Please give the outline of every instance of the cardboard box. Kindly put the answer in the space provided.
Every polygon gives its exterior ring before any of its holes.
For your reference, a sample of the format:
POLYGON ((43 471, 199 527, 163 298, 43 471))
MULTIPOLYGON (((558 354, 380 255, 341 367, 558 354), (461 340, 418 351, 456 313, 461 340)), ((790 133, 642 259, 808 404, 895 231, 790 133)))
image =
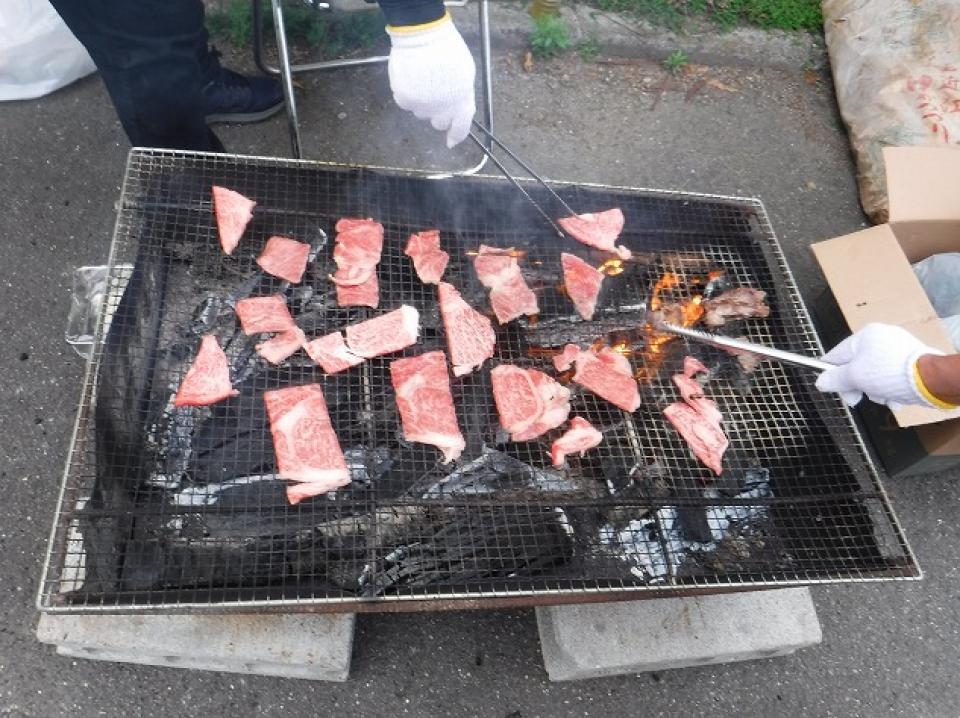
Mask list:
MULTIPOLYGON (((847 327, 853 332, 872 321, 900 325, 931 346, 952 354, 955 349, 910 265, 936 253, 960 251, 960 149, 916 147, 884 148, 889 201, 889 223, 811 245, 847 327)), ((889 474, 906 475, 941 470, 960 465, 960 409, 950 412, 923 407, 906 407, 896 412, 863 403, 859 413, 889 474)))

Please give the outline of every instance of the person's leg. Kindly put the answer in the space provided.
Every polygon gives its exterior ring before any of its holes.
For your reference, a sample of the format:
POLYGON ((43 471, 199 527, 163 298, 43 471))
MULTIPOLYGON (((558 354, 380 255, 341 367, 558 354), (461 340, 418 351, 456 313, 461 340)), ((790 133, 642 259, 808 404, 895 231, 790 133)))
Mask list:
POLYGON ((50 0, 70 29, 87 49, 100 71, 124 129, 133 145, 196 150, 222 150, 222 146, 206 125, 198 46, 207 45, 202 0, 50 0))

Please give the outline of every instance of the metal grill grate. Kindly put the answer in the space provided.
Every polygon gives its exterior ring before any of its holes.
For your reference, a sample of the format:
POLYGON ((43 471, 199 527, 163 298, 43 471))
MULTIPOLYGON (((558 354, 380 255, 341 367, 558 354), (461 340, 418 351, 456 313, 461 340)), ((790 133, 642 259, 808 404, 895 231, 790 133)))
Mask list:
MULTIPOLYGON (((402 355, 446 348, 433 291, 418 281, 402 249, 410 232, 438 226, 452 259, 446 276, 476 308, 490 306, 466 254, 482 243, 521 249, 524 272, 540 298, 541 313, 536 323, 515 322, 499 329, 496 362, 509 362, 554 373, 545 345, 583 329, 560 290, 559 250, 572 251, 600 264, 584 247, 562 244, 509 186, 492 177, 432 181, 410 173, 257 158, 134 149, 129 160, 111 257, 113 286, 107 303, 117 306, 109 335, 99 342, 87 376, 39 599, 41 609, 60 611, 245 609, 380 610, 454 605, 599 600, 823 582, 918 577, 919 570, 845 408, 812 390, 809 374, 767 362, 748 377, 731 356, 674 340, 659 359, 637 352, 630 361, 655 378, 642 386, 643 406, 631 416, 583 390, 574 392, 572 415, 583 415, 605 432, 604 443, 560 472, 550 470, 548 448, 558 430, 530 443, 502 443, 487 368, 451 383, 467 447, 460 463, 444 467, 435 448, 403 442, 389 376, 390 355, 336 376, 326 376, 301 353, 276 369, 266 366, 251 349, 257 339, 240 335, 228 299, 283 291, 307 336, 317 336, 407 302, 421 310, 422 341, 402 355), (265 389, 319 381, 355 481, 345 490, 289 507, 276 469, 261 397, 265 389), (663 416, 662 408, 678 398, 669 378, 688 353, 715 369, 705 393, 718 402, 730 442, 721 478, 701 466, 663 416), (338 309, 330 282, 333 224, 343 216, 376 217, 386 228, 384 255, 379 270, 382 310, 338 309), (171 401, 204 331, 215 331, 228 355, 241 396, 207 409, 173 410, 171 401), (259 274, 254 260, 272 233, 311 242, 317 254, 305 281, 294 288, 259 274), (209 198, 211 184, 228 186, 258 201, 254 219, 233 258, 221 255, 209 198)), ((694 278, 720 268, 729 282, 767 291, 772 316, 734 326, 751 340, 813 355, 821 350, 760 203, 750 200, 590 186, 559 185, 565 200, 585 212, 619 205, 628 219, 622 240, 638 254, 622 274, 605 279, 599 320, 629 329, 630 307, 644 307, 658 278, 670 270, 686 279, 669 297, 681 300, 705 289, 694 278)))

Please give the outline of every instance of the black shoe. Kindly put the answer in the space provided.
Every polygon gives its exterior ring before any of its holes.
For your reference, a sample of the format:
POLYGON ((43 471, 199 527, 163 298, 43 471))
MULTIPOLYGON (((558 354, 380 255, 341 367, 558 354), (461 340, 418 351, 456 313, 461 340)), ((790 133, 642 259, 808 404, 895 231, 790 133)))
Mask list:
POLYGON ((234 123, 244 123, 259 122, 279 112, 284 107, 284 98, 280 81, 267 77, 249 77, 221 67, 218 59, 219 53, 214 49, 209 52, 203 62, 204 84, 201 92, 205 105, 205 119, 208 124, 229 122, 234 123))

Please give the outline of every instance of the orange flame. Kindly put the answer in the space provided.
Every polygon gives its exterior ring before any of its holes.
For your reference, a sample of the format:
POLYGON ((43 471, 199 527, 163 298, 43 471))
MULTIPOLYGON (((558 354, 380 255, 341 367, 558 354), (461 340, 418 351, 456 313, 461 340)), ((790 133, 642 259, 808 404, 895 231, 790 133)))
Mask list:
POLYGON ((608 276, 617 276, 625 271, 623 260, 613 258, 615 259, 609 259, 605 261, 598 267, 598 271, 608 276))
POLYGON ((663 305, 663 301, 660 294, 666 289, 670 289, 676 287, 679 283, 680 279, 677 274, 670 272, 666 272, 655 284, 651 295, 650 308, 655 311, 660 309, 663 305))
MULTIPOLYGON (((647 323, 644 328, 646 343, 643 366, 637 371, 636 379, 648 382, 656 375, 664 359, 665 346, 677 338, 673 334, 657 332, 651 323, 647 323)), ((666 272, 655 284, 651 295, 650 306, 651 310, 658 311, 664 308, 663 291, 679 286, 681 279, 676 273, 666 272)), ((701 319, 705 311, 702 305, 702 295, 695 295, 690 299, 680 303, 680 322, 685 328, 694 325, 701 319)), ((720 276, 723 272, 719 270, 710 272, 710 277, 720 276)))
MULTIPOLYGON (((524 250, 520 250, 513 248, 506 249, 490 248, 489 250, 482 253, 485 256, 507 256, 519 258, 526 256, 527 252, 524 250)), ((472 257, 480 256, 481 252, 478 249, 466 250, 466 255, 472 257)))

